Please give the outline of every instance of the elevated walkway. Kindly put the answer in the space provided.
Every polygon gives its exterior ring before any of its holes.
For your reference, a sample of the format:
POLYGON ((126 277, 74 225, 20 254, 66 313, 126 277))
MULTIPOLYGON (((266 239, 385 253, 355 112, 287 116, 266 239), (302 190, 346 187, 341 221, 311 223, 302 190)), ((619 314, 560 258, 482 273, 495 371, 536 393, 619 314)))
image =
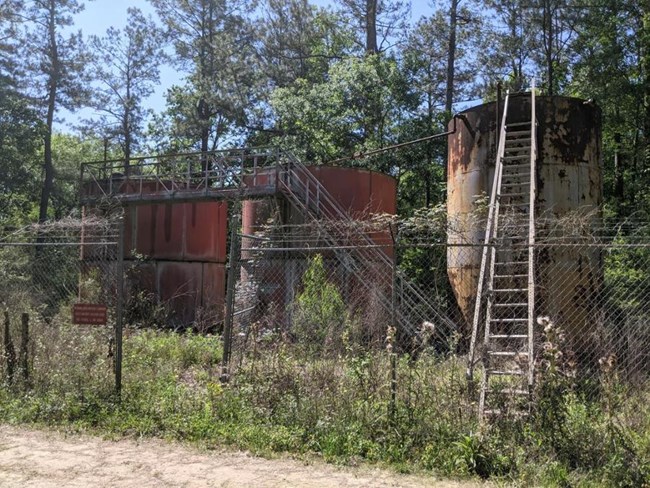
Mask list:
POLYGON ((81 170, 81 205, 94 205, 105 200, 116 201, 125 204, 144 204, 173 202, 177 203, 220 200, 265 198, 279 192, 278 177, 284 172, 283 165, 287 162, 282 152, 273 148, 246 148, 202 153, 191 153, 132 158, 128 163, 124 159, 83 163, 81 170))

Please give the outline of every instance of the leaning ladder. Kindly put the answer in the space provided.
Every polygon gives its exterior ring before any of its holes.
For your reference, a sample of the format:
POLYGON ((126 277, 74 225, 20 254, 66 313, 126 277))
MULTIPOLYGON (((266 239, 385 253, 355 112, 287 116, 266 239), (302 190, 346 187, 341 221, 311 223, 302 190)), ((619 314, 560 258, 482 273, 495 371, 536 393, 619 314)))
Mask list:
POLYGON ((531 89, 531 105, 530 120, 508 123, 510 95, 506 95, 498 145, 497 156, 474 314, 468 371, 468 379, 473 380, 480 321, 484 318, 483 341, 481 360, 483 368, 479 401, 479 418, 483 418, 509 412, 520 413, 528 405, 534 377, 533 333, 535 296, 534 263, 536 175, 536 133, 535 90, 533 81, 531 89))

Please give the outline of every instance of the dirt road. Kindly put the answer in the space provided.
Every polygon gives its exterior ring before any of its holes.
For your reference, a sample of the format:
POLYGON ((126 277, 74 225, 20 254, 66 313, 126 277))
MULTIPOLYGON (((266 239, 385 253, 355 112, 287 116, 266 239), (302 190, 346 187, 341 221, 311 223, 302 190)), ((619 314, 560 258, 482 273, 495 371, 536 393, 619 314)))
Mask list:
POLYGON ((311 464, 289 459, 265 459, 253 457, 244 453, 224 451, 203 451, 178 444, 146 439, 138 442, 131 440, 110 441, 95 437, 74 435, 68 436, 53 432, 45 432, 5 426, 0 426, 0 486, 4 488, 47 487, 113 487, 117 488, 176 487, 304 487, 309 488, 332 487, 397 487, 470 488, 482 486, 478 484, 434 480, 426 477, 401 475, 384 470, 368 468, 340 468, 320 462, 311 464))

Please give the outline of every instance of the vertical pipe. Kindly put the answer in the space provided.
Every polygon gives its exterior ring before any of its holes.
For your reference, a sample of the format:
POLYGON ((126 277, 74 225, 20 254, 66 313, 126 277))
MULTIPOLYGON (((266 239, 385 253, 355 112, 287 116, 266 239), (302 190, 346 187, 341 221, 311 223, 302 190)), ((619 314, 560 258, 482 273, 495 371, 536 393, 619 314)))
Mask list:
POLYGON ((119 230, 118 232, 116 278, 117 284, 115 335, 115 389, 118 400, 121 398, 122 380, 122 358, 123 324, 124 277, 124 218, 121 216, 118 222, 119 230))
POLYGON ((496 138, 497 148, 499 143, 500 133, 500 106, 502 98, 502 82, 498 80, 497 85, 497 90, 496 113, 496 138))
MULTIPOLYGON (((84 254, 85 232, 85 220, 86 206, 82 204, 81 209, 81 225, 80 238, 79 261, 79 266, 83 269, 84 254)), ((82 273, 79 273, 78 282, 78 301, 81 302, 82 300, 82 286, 83 278, 82 273)))

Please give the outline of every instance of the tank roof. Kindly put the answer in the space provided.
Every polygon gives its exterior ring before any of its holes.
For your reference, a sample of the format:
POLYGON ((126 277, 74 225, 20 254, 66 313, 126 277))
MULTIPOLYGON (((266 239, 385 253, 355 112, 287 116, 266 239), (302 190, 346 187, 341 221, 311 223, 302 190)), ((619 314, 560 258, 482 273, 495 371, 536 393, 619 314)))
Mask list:
MULTIPOLYGON (((595 106, 600 111, 600 107, 591 99, 587 100, 581 98, 559 95, 547 96, 549 95, 536 95, 537 102, 548 102, 552 100, 564 100, 571 104, 578 104, 583 105, 587 104, 595 106)), ((489 108, 496 104, 496 100, 487 102, 473 106, 459 112, 458 115, 481 111, 489 108)), ((511 100, 521 98, 530 98, 530 92, 518 92, 510 95, 511 100)))

